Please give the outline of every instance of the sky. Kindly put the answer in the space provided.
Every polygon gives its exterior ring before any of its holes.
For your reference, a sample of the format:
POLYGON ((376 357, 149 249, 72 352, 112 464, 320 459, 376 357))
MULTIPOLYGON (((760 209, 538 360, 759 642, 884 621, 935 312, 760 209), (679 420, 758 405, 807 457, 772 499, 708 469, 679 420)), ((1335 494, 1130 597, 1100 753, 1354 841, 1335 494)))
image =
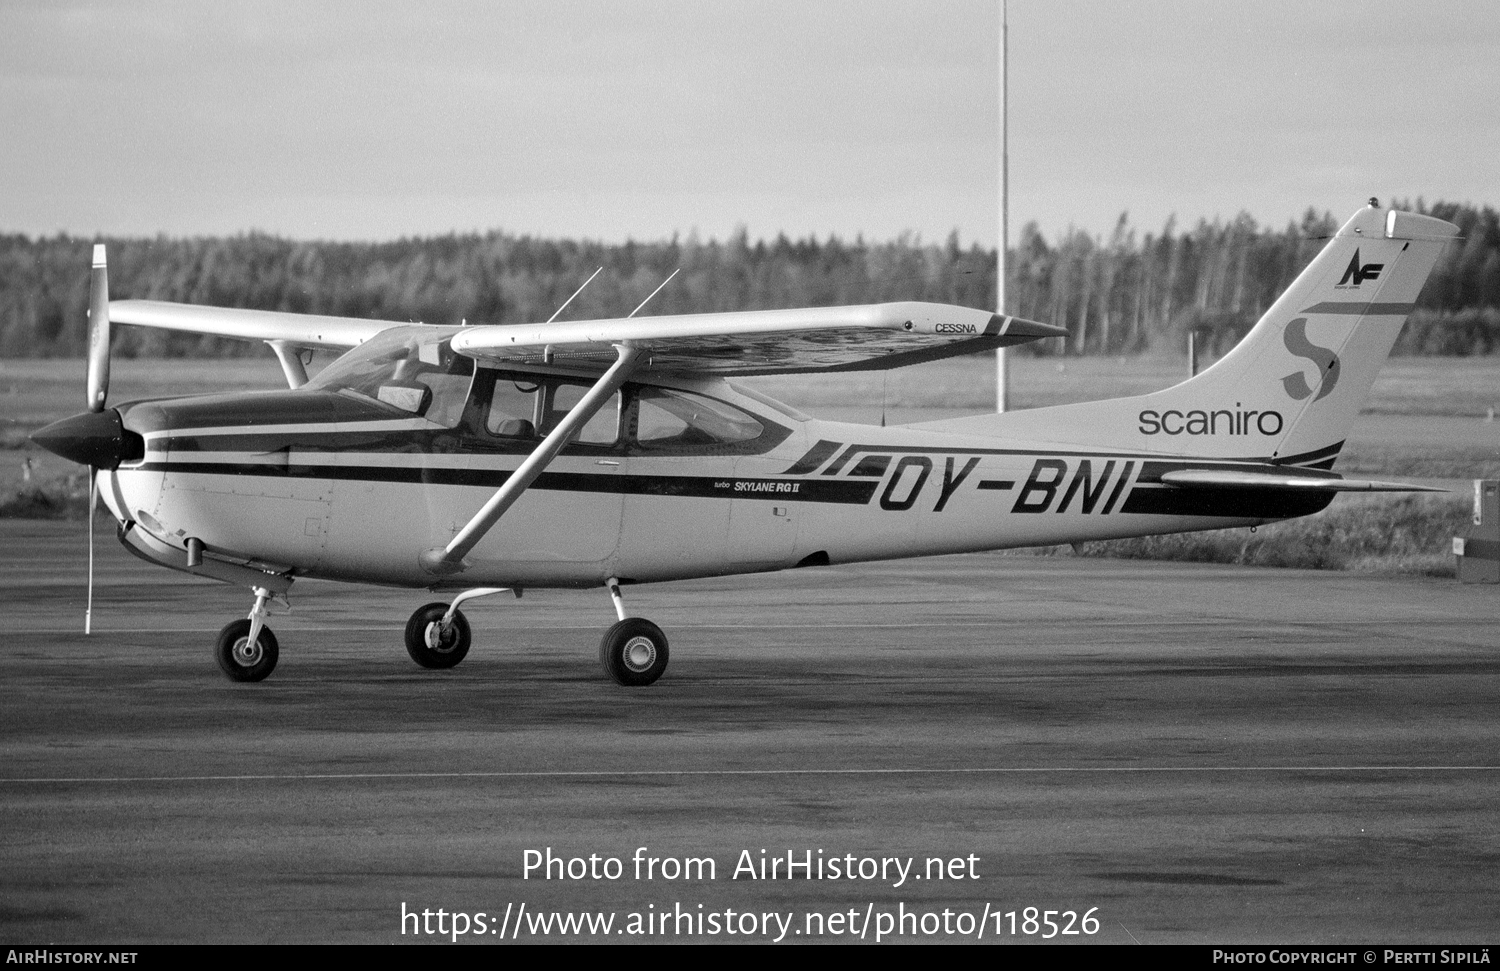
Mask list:
MULTIPOLYGON (((213 235, 260 231, 307 239, 375 240, 478 230, 613 242, 696 234, 891 239, 904 232, 992 247, 998 237, 1000 0, 689 0, 310 2, 3 0, 0 4, 0 232, 142 235, 213 235)), ((1124 211, 1140 229, 1246 213, 1278 229, 1310 207, 1344 218, 1371 197, 1500 204, 1500 5, 1490 0, 1138 0, 1009 0, 1010 240, 1033 220, 1050 239, 1072 226, 1107 237, 1124 211)))

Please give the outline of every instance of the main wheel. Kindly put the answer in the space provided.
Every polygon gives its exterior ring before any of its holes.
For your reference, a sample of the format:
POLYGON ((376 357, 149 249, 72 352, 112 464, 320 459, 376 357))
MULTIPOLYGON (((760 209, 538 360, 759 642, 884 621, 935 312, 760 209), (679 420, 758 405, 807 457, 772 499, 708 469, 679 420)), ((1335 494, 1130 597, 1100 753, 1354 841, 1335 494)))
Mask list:
POLYGON ((639 618, 628 618, 613 625, 603 636, 600 647, 600 660, 607 674, 617 683, 627 686, 644 686, 652 684, 663 674, 669 659, 668 642, 660 628, 652 622, 639 618))
POLYGON ((430 669, 452 668, 461 662, 468 653, 471 643, 471 629, 462 612, 455 611, 451 623, 444 627, 442 620, 449 610, 447 603, 435 602, 422 607, 413 613, 405 628, 405 644, 411 658, 422 667, 430 669))
POLYGON ((232 680, 239 682, 257 682, 266 678, 276 666, 279 653, 277 639, 269 627, 262 626, 255 643, 249 641, 251 623, 247 618, 227 624, 218 635, 215 647, 215 657, 222 671, 232 680))

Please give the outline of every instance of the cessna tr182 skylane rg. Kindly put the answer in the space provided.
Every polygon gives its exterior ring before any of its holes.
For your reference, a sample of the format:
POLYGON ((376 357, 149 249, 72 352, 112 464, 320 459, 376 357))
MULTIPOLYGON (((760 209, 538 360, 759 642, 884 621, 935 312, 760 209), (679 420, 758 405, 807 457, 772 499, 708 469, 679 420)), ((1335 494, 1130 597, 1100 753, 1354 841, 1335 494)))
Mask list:
POLYGON ((619 616, 600 643, 603 667, 621 685, 650 685, 667 667, 668 640, 654 623, 627 615, 620 588, 633 583, 1261 524, 1320 511, 1342 490, 1415 490, 1407 485, 1345 479, 1330 471, 1348 430, 1454 225, 1432 218, 1379 208, 1373 200, 1343 227, 1239 345, 1205 372, 1171 389, 1137 397, 883 428, 816 420, 724 379, 738 375, 883 369, 1062 335, 1062 329, 974 309, 919 303, 512 325, 436 326, 108 299, 103 246, 95 247, 87 412, 38 431, 36 441, 90 467, 128 549, 155 564, 251 588, 255 607, 220 633, 215 656, 233 680, 263 680, 277 663, 278 645, 264 618, 299 576, 455 592, 451 599, 418 608, 405 629, 406 648, 420 666, 445 669, 463 660, 472 636, 458 605, 473 597, 531 587, 605 588, 619 616), (106 409, 109 321, 267 341, 280 358, 292 390, 141 401, 106 409), (353 348, 308 381, 299 353, 313 347, 353 348))

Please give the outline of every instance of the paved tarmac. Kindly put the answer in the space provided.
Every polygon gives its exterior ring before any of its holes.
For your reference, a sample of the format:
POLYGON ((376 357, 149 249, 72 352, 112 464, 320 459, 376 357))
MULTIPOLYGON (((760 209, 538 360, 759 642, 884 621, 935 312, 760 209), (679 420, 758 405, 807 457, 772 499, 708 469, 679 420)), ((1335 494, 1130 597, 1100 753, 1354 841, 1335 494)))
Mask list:
POLYGON ((628 589, 631 611, 659 622, 671 639, 672 665, 655 687, 628 690, 603 680, 595 645, 614 615, 605 593, 536 591, 472 604, 475 650, 452 672, 424 672, 406 658, 400 630, 426 594, 299 582, 292 615, 274 619, 283 657, 271 679, 253 686, 228 683, 209 654, 217 629, 249 609, 249 593, 146 567, 102 537, 93 636, 83 637, 83 525, 4 521, 0 536, 0 942, 447 942, 461 924, 467 941, 862 940, 1181 942, 1494 943, 1500 923, 1500 588, 1311 572, 996 555, 954 557, 628 589), (608 933, 540 926, 553 911, 613 918, 608 933), (568 863, 526 874, 527 853, 550 850, 568 863))

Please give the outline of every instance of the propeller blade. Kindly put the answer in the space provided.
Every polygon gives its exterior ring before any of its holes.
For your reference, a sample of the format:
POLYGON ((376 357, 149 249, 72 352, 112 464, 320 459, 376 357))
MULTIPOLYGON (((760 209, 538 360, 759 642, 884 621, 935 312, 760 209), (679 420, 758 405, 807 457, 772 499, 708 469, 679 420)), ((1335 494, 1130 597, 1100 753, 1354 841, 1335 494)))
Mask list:
POLYGON ((87 371, 88 393, 88 411, 93 412, 103 411, 107 396, 110 366, 110 334, 108 281, 105 244, 95 244, 93 250, 89 315, 89 337, 87 371))
POLYGON ((85 624, 85 636, 91 634, 91 624, 94 578, 94 522, 98 492, 97 485, 97 471, 90 468, 90 495, 88 515, 88 569, 87 598, 85 624))

